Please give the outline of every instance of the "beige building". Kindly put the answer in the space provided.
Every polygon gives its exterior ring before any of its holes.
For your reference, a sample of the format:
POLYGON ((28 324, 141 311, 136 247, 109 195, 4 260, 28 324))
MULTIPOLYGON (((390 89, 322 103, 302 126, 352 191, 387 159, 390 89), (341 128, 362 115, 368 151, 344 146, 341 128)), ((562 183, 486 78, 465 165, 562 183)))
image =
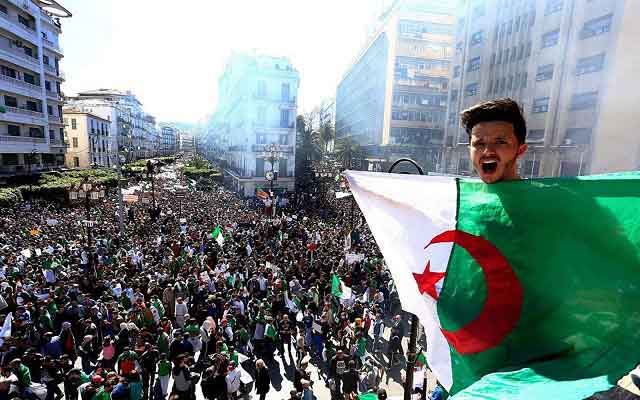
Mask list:
POLYGON ((111 167, 112 161, 109 156, 109 142, 111 121, 108 120, 91 113, 72 108, 64 108, 63 112, 65 128, 65 135, 68 139, 69 145, 66 155, 65 163, 67 168, 87 168, 93 165, 105 167, 111 167))
POLYGON ((366 151, 366 165, 354 165, 355 168, 374 170, 385 169, 389 161, 406 156, 414 158, 429 170, 434 171, 440 162, 443 149, 449 75, 455 30, 454 9, 446 2, 430 0, 410 1, 394 1, 392 5, 381 17, 379 26, 339 84, 335 100, 336 114, 336 138, 351 136, 363 145, 366 151))
POLYGON ((520 166, 522 176, 569 176, 640 169, 640 114, 632 110, 637 98, 638 77, 632 69, 640 63, 640 29, 632 20, 640 14, 640 2, 633 0, 461 0, 460 4, 450 89, 445 158, 440 172, 471 175, 472 169, 468 156, 468 135, 459 125, 459 111, 483 100, 510 96, 523 106, 528 129, 527 138, 530 148, 520 166))

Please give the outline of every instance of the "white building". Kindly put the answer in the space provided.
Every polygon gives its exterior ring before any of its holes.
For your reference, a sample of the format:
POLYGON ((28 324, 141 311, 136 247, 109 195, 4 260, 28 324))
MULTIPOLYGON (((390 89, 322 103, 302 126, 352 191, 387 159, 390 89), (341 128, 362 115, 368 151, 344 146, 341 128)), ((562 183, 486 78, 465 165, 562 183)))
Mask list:
POLYGON ((66 146, 62 121, 62 98, 61 83, 65 80, 59 64, 63 56, 59 43, 61 28, 59 17, 70 17, 71 13, 54 1, 48 1, 48 5, 36 0, 0 0, 0 174, 11 175, 64 167, 66 146))
POLYGON ((234 188, 245 196, 254 196, 257 188, 269 189, 271 186, 265 177, 268 172, 273 172, 277 179, 273 181, 274 192, 294 191, 297 96, 300 80, 298 72, 285 57, 234 54, 228 62, 224 72, 219 79, 219 100, 213 123, 213 133, 217 139, 209 142, 218 144, 227 167, 225 172, 232 177, 234 188))
POLYGON ((89 112, 111 121, 110 151, 115 152, 116 134, 120 151, 124 154, 127 161, 135 160, 139 158, 152 157, 158 155, 160 151, 160 135, 156 126, 155 118, 145 113, 142 107, 142 103, 129 91, 122 91, 110 89, 98 89, 79 93, 76 97, 69 98, 69 104, 78 109, 89 112))
POLYGON ((196 140, 194 135, 190 133, 184 132, 179 132, 179 152, 187 154, 191 154, 195 153, 196 149, 196 140))

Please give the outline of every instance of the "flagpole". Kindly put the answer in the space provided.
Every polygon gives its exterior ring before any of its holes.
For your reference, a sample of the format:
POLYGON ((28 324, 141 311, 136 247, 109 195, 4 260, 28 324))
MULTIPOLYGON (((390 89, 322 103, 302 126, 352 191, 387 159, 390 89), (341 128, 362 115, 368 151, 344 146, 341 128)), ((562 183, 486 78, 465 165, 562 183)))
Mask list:
MULTIPOLYGON (((407 360, 406 375, 404 390, 404 400, 411 400, 411 396, 413 388, 414 371, 416 359, 416 346, 419 320, 416 315, 412 314, 411 321, 411 329, 408 349, 406 355, 407 360)), ((422 167, 413 160, 408 158, 400 158, 394 162, 388 170, 388 173, 393 173, 394 168, 401 163, 406 162, 412 164, 417 170, 420 175, 425 175, 422 167)), ((409 174, 405 172, 399 172, 402 173, 409 174)))

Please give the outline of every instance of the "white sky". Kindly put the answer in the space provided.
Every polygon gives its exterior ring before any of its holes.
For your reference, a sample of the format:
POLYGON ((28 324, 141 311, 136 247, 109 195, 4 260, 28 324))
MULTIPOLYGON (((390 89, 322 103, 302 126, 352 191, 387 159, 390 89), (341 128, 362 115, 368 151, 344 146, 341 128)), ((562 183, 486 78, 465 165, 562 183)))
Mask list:
POLYGON ((198 122, 214 111, 217 100, 217 80, 231 51, 256 51, 260 53, 289 57, 300 73, 299 112, 310 110, 324 98, 334 96, 337 84, 360 50, 384 0, 61 0, 62 4, 74 14, 72 18, 64 20, 61 41, 65 56, 61 65, 68 75, 62 90, 69 94, 96 88, 113 88, 133 91, 147 111, 162 121, 198 122))

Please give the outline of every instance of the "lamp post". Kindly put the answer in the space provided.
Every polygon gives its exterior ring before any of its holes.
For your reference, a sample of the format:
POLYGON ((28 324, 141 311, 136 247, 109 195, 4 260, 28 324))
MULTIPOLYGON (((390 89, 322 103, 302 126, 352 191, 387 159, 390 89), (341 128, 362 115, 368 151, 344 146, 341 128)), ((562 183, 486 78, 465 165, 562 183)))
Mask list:
POLYGON ((269 144, 265 146, 265 150, 268 155, 271 165, 271 179, 267 179, 270 181, 270 194, 273 198, 273 183, 277 178, 277 173, 274 168, 275 161, 279 161, 282 152, 280 148, 279 144, 269 144))
POLYGON ((148 160, 146 165, 147 169, 147 176, 150 180, 151 181, 152 193, 152 211, 151 215, 152 221, 155 221, 156 217, 156 202, 155 198, 154 173, 155 164, 152 160, 148 160))
POLYGON ((81 183, 77 186, 69 189, 69 197, 71 201, 79 200, 84 202, 85 212, 85 220, 81 222, 85 227, 87 231, 86 240, 86 244, 88 252, 88 264, 87 275, 89 272, 89 268, 90 268, 95 277, 97 273, 93 259, 93 254, 91 250, 92 237, 91 230, 95 222, 90 220, 90 215, 91 201, 98 201, 104 198, 105 194, 104 188, 91 182, 88 177, 85 177, 81 183))
MULTIPOLYGON (((418 319, 416 315, 412 314, 411 323, 411 330, 408 349, 407 352, 407 359, 406 376, 404 392, 404 400, 411 400, 411 393, 413 389, 413 384, 414 370, 416 359, 416 346, 418 330, 418 319)), ((395 161, 388 170, 388 173, 393 173, 394 168, 401 163, 405 162, 411 164, 416 167, 417 170, 420 175, 424 175, 423 169, 413 160, 406 158, 402 158, 395 161)))

